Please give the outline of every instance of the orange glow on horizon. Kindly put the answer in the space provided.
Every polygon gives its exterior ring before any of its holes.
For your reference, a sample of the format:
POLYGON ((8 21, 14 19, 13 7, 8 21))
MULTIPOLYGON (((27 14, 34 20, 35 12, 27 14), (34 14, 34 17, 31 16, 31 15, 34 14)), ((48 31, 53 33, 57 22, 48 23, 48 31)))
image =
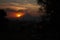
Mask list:
POLYGON ((22 13, 18 13, 17 12, 16 17, 20 18, 21 17, 25 15, 22 13))
POLYGON ((23 17, 25 14, 24 12, 10 12, 12 13, 8 13, 6 17, 9 19, 10 18, 15 18, 15 19, 23 17))
POLYGON ((22 15, 18 14, 17 17, 20 17, 22 15))

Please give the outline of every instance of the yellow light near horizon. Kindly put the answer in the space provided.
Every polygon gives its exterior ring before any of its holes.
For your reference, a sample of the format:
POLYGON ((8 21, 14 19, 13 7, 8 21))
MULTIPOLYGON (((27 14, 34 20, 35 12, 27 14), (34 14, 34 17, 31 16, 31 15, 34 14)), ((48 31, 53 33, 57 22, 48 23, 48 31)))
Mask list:
POLYGON ((24 17, 25 13, 23 12, 12 12, 7 14, 6 18, 11 19, 11 18, 14 19, 19 19, 24 17))
POLYGON ((20 17, 22 15, 18 14, 17 17, 20 17))
POLYGON ((19 18, 24 16, 24 13, 16 13, 16 17, 19 18))

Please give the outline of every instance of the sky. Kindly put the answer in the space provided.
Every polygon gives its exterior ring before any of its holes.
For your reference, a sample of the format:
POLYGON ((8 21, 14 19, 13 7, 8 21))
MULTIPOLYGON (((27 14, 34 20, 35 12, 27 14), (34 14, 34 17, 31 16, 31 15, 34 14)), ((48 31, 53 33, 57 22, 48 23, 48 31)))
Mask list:
MULTIPOLYGON (((39 8, 43 9, 44 12, 44 7, 42 6, 37 4, 37 0, 0 0, 0 9, 3 8, 1 9, 10 8, 16 10, 27 10, 28 13, 32 16, 41 16, 39 15, 43 14, 43 12, 41 13, 42 14, 38 13, 39 8)), ((9 17, 10 14, 14 14, 12 13, 8 14, 9 17)), ((27 18, 26 16, 25 18, 27 18)), ((32 17, 32 19, 33 19, 33 18, 32 17)))
POLYGON ((33 4, 37 2, 36 0, 0 0, 0 4, 1 3, 7 2, 6 3, 12 2, 21 3, 28 3, 26 2, 30 3, 34 3, 33 4))
POLYGON ((0 9, 3 8, 9 8, 7 7, 18 10, 21 9, 25 9, 23 10, 28 9, 32 9, 36 10, 40 8, 42 6, 37 4, 37 0, 0 0, 0 9))
POLYGON ((31 7, 36 8, 38 8, 40 6, 38 5, 36 0, 0 0, 0 8, 5 8, 8 7, 13 6, 11 7, 16 7, 16 9, 19 9, 20 6, 22 8, 23 5, 23 8, 27 8, 25 7, 29 8, 33 8, 31 7), (3 6, 4 6, 5 7, 3 7, 3 6))

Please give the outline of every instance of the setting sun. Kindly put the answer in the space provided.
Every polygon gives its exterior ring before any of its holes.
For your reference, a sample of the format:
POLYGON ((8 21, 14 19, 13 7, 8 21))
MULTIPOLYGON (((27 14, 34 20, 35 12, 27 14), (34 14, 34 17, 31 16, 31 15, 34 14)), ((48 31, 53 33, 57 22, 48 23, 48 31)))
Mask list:
POLYGON ((18 17, 19 18, 24 16, 24 13, 20 12, 21 13, 16 13, 16 17, 18 17))
POLYGON ((17 14, 16 17, 21 17, 22 15, 21 14, 17 14))
POLYGON ((7 16, 5 17, 9 19, 9 18, 16 19, 24 17, 25 13, 23 12, 8 12, 7 16))

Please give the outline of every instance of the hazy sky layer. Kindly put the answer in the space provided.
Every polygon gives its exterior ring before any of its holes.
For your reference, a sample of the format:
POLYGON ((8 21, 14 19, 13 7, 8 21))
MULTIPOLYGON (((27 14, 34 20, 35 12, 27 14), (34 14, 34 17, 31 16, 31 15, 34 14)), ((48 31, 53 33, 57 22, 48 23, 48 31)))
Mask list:
POLYGON ((0 4, 1 3, 7 2, 6 3, 12 2, 23 3, 33 3, 33 4, 38 2, 35 0, 0 0, 0 4))
POLYGON ((23 5, 23 8, 33 8, 31 7, 35 8, 39 8, 38 3, 37 5, 37 0, 0 0, 0 8, 6 8, 8 7, 12 8, 10 6, 16 7, 16 9, 20 9, 17 7, 21 7, 21 9, 23 5))

